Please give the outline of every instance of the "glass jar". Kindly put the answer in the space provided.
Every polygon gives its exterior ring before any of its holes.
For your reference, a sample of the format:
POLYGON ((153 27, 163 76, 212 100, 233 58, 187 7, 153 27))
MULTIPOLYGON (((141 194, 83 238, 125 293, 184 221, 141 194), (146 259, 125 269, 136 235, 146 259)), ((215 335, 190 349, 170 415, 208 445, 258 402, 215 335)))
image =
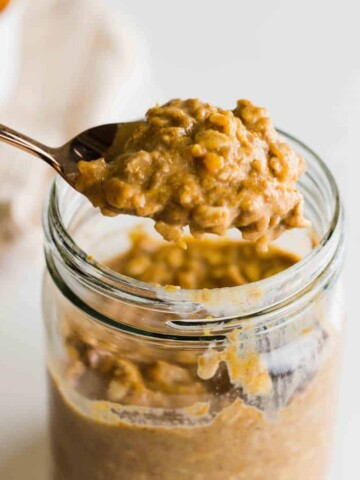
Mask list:
POLYGON ((312 230, 287 232, 280 240, 280 245, 303 256, 302 260, 274 276, 242 286, 209 290, 184 290, 150 285, 116 273, 105 266, 106 261, 128 246, 128 232, 140 220, 123 216, 110 219, 102 216, 82 197, 58 179, 54 185, 44 213, 47 271, 44 280, 44 317, 46 329, 50 401, 50 417, 54 480, 160 480, 202 479, 213 480, 261 480, 268 478, 279 480, 320 480, 326 477, 332 436, 343 323, 343 315, 340 273, 343 254, 343 214, 335 181, 324 163, 303 144, 283 134, 308 163, 308 169, 299 185, 305 197, 307 218, 312 222, 312 230))

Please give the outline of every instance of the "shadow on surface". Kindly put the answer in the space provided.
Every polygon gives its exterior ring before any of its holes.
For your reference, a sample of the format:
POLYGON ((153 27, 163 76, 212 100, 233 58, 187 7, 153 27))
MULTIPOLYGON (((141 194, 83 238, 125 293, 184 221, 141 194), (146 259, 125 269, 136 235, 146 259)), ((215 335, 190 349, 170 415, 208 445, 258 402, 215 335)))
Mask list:
POLYGON ((49 461, 49 453, 48 440, 45 434, 42 436, 35 436, 26 442, 19 444, 19 448, 15 451, 7 458, 0 463, 0 480, 49 480, 49 473, 48 469, 49 461))

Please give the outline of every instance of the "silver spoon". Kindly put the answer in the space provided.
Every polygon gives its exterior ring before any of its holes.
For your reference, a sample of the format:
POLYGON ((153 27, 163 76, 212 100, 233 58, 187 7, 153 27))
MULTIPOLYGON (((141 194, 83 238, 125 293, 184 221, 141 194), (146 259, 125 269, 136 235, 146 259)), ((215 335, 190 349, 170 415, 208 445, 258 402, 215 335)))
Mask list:
POLYGON ((77 163, 82 160, 85 161, 90 161, 103 158, 107 161, 111 159, 108 154, 111 147, 116 139, 117 152, 121 151, 121 147, 132 132, 141 122, 130 122, 126 123, 112 124, 95 127, 87 130, 78 135, 63 146, 56 148, 49 147, 0 123, 0 140, 5 142, 13 146, 38 157, 43 160, 56 170, 71 186, 74 186, 77 171, 77 163))

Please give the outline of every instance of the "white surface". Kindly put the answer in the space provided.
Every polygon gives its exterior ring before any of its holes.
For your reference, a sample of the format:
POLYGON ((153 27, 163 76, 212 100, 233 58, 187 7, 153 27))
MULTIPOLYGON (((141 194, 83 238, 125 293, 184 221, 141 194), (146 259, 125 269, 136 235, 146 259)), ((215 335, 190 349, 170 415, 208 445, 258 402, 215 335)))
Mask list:
MULTIPOLYGON (((348 219, 348 260, 346 270, 349 316, 341 390, 339 423, 331 480, 358 480, 358 434, 360 430, 360 379, 356 369, 360 364, 360 325, 356 317, 358 276, 360 250, 355 249, 360 237, 359 219, 360 189, 356 183, 360 173, 359 131, 360 85, 360 58, 358 47, 360 41, 358 1, 305 0, 301 2, 289 0, 225 0, 218 2, 207 0, 184 0, 180 2, 137 0, 107 0, 125 11, 149 39, 152 52, 155 81, 149 95, 160 101, 176 96, 195 96, 231 108, 238 97, 248 97, 261 104, 268 106, 278 125, 299 137, 319 152, 335 172, 346 196, 348 219)), ((45 409, 44 381, 42 355, 41 322, 39 310, 39 268, 25 262, 9 275, 0 279, 0 363, 2 367, 2 380, 0 386, 0 480, 45 480, 42 468, 45 409)))

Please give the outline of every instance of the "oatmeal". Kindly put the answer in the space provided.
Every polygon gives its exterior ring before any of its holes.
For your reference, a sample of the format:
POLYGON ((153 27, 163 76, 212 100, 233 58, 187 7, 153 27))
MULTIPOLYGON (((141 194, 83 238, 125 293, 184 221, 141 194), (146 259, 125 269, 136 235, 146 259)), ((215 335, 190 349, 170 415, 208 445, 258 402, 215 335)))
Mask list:
MULTIPOLYGON (((306 156, 308 170, 302 184, 318 245, 304 260, 271 245, 271 240, 290 228, 306 226, 302 211, 303 200, 296 184, 304 170, 304 161, 283 141, 272 126, 265 110, 241 100, 233 111, 222 110, 196 100, 175 100, 149 111, 144 121, 133 123, 125 135, 119 128, 115 141, 103 159, 80 164, 76 187, 107 215, 122 213, 153 218, 159 233, 171 243, 136 230, 124 251, 130 226, 126 218, 108 222, 70 188, 55 189, 45 216, 46 254, 49 273, 44 280, 44 311, 47 340, 53 480, 326 480, 330 458, 343 325, 343 298, 339 273, 342 265, 343 219, 336 186, 327 168, 304 146, 289 138, 306 156), (240 230, 220 238, 231 226, 240 230)), ((288 235, 292 251, 312 250, 302 231, 288 235)))
POLYGON ((275 274, 291 266, 300 259, 296 256, 271 245, 267 252, 259 252, 254 243, 223 239, 199 239, 186 238, 184 242, 188 248, 184 249, 173 243, 159 242, 142 232, 133 232, 131 248, 110 263, 111 268, 123 274, 141 281, 163 285, 172 285, 188 289, 196 289, 230 287, 257 281, 275 274))
MULTIPOLYGON (((324 480, 331 435, 330 430, 334 412, 338 354, 333 331, 314 315, 301 314, 295 330, 292 324, 266 335, 266 339, 249 340, 240 329, 233 330, 222 343, 202 351, 171 348, 162 349, 160 357, 154 345, 140 343, 133 337, 114 338, 113 330, 100 329, 72 309, 60 309, 60 327, 65 357, 61 381, 58 372, 49 365, 52 445, 56 468, 54 480, 102 479, 113 480, 182 480, 195 479, 254 480, 273 479, 324 480)), ((148 282, 177 284, 184 288, 197 288, 240 284, 261 279, 281 271, 296 263, 297 257, 272 247, 265 253, 259 252, 252 243, 227 240, 187 240, 187 250, 149 238, 143 233, 137 232, 128 251, 108 264, 118 271, 148 282), (236 274, 230 269, 231 265, 237 268, 236 274)), ((120 316, 132 315, 125 304, 120 316)))
POLYGON ((224 110, 195 99, 185 100, 173 100, 162 106, 156 106, 148 111, 145 121, 139 122, 127 140, 116 143, 110 150, 108 158, 78 164, 79 171, 75 187, 106 215, 125 213, 154 219, 157 231, 167 240, 181 241, 184 227, 188 226, 194 237, 207 233, 224 235, 228 229, 234 227, 240 230, 244 240, 256 241, 261 246, 278 237, 284 230, 308 225, 303 215, 303 198, 296 184, 305 169, 305 161, 286 144, 275 130, 265 109, 256 106, 246 100, 240 100, 234 110, 224 110))

